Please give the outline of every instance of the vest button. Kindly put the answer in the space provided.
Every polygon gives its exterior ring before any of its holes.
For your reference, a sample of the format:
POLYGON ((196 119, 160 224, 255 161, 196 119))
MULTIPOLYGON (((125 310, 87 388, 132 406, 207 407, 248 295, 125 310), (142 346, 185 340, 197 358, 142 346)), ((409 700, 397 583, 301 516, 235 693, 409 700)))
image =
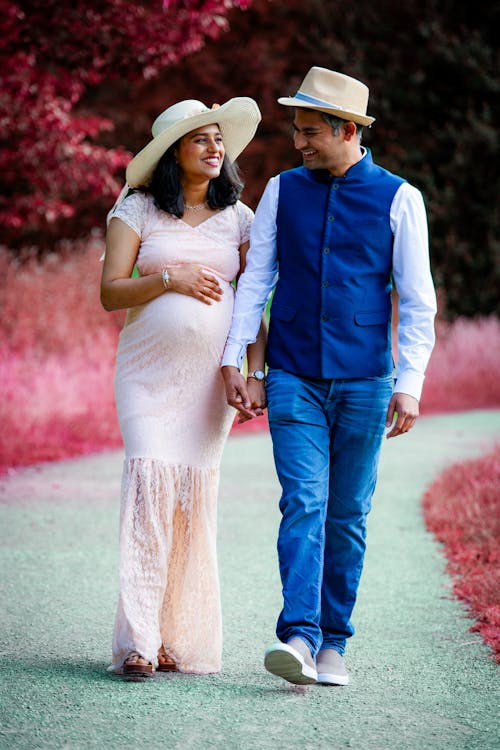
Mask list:
POLYGON ((340 186, 339 184, 335 183, 333 186, 334 191, 335 190, 338 190, 340 186))
POLYGON ((321 318, 322 321, 325 322, 329 320, 329 316, 327 315, 322 315, 321 318))
POLYGON ((329 282, 327 281, 323 281, 322 283, 322 287, 325 288, 329 287, 329 282))
POLYGON ((330 253, 330 249, 329 247, 325 247, 323 250, 324 254, 328 254, 330 253))
POLYGON ((336 219, 335 218, 333 215, 328 215, 328 221, 332 222, 336 219))

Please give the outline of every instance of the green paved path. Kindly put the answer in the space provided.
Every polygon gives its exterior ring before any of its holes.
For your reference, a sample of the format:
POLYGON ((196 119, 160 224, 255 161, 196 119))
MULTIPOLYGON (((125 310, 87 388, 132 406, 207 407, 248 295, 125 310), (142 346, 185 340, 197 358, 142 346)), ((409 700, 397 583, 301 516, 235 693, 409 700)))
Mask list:
POLYGON ((230 750, 340 749, 371 750, 498 750, 500 743, 497 719, 498 671, 476 633, 472 635, 461 605, 450 598, 450 585, 439 548, 423 526, 418 499, 437 473, 449 463, 485 452, 500 435, 500 412, 479 412, 422 419, 410 435, 384 443, 378 487, 369 523, 368 554, 354 621, 358 631, 346 654, 352 682, 348 688, 293 688, 262 670, 263 649, 274 640, 274 624, 281 600, 275 549, 278 492, 268 435, 249 435, 229 439, 222 468, 219 545, 225 635, 223 672, 214 676, 161 675, 145 684, 127 683, 106 673, 116 594, 118 499, 122 454, 113 453, 29 469, 0 481, 1 602, 0 641, 0 747, 18 750, 41 748, 101 749, 146 748, 211 748, 230 750))

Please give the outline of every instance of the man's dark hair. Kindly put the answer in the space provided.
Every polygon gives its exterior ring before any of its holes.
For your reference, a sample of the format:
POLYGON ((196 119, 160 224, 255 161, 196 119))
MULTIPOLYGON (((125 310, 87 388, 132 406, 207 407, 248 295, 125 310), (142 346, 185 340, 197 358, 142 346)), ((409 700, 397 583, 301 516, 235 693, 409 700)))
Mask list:
MULTIPOLYGON (((319 112, 324 120, 332 129, 335 135, 339 135, 338 134, 342 125, 346 120, 329 114, 325 112, 319 112)), ((363 126, 357 123, 353 123, 356 125, 356 131, 361 143, 362 137, 363 126)))
MULTIPOLYGON (((179 218, 184 215, 184 199, 181 182, 179 166, 176 161, 174 151, 179 146, 179 140, 164 153, 155 169, 150 184, 139 188, 142 192, 151 193, 157 207, 179 218)), ((239 174, 236 164, 232 164, 225 156, 219 176, 210 180, 208 191, 207 200, 209 207, 213 209, 222 209, 237 202, 244 186, 239 174)))

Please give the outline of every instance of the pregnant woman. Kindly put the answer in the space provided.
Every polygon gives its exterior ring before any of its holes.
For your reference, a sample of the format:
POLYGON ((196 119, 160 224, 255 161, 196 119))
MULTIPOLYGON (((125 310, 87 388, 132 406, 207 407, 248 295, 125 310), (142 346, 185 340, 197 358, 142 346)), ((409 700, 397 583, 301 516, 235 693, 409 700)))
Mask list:
MULTIPOLYGON (((101 301, 106 310, 129 308, 117 351, 115 386, 116 405, 125 448, 120 523, 120 590, 113 640, 113 669, 132 679, 152 675, 157 669, 205 674, 221 670, 221 615, 216 549, 216 511, 221 454, 235 413, 227 404, 219 366, 232 316, 234 291, 231 283, 243 270, 253 212, 238 200, 243 188, 234 161, 253 137, 261 116, 254 100, 240 97, 210 109, 197 100, 186 100, 169 107, 153 123, 153 139, 131 162, 127 169, 128 196, 111 211, 101 285, 101 301), (140 276, 131 277, 135 265, 140 276)), ((248 352, 249 371, 264 369, 265 330, 248 352)), ((252 381, 251 410, 260 415, 265 403, 264 385, 256 379, 252 381)))

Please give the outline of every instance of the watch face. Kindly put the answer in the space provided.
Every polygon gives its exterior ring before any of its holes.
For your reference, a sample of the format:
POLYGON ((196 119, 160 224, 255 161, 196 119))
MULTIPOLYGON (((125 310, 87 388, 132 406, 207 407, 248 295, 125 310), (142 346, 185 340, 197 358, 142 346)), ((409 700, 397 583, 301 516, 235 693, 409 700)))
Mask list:
POLYGON ((264 371, 260 370, 255 370, 252 374, 253 377, 258 380, 261 381, 265 379, 265 375, 264 371))

